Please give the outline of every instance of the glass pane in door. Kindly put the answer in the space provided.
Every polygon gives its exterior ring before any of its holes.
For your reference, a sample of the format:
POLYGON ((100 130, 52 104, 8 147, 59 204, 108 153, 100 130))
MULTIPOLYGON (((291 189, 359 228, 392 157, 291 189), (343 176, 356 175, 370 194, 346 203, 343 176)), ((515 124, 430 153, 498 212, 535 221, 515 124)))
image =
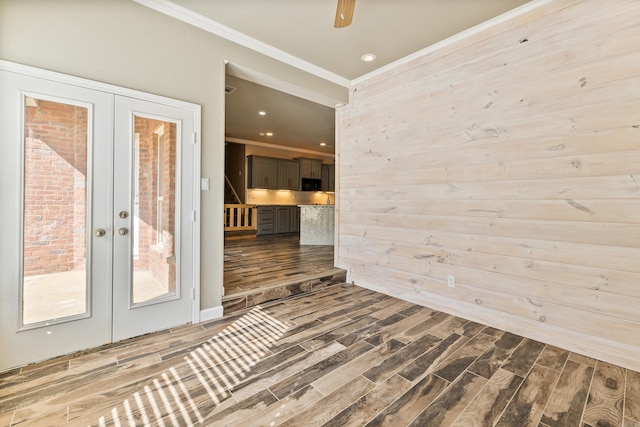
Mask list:
POLYGON ((175 222, 176 200, 176 124, 155 119, 135 116, 135 122, 133 212, 132 224, 133 230, 133 266, 132 299, 134 304, 177 296, 176 283, 175 222))
POLYGON ((85 107, 31 97, 25 97, 24 135, 23 256, 22 321, 26 325, 80 315, 87 312, 87 241, 86 236, 87 214, 87 165, 88 111, 85 107))

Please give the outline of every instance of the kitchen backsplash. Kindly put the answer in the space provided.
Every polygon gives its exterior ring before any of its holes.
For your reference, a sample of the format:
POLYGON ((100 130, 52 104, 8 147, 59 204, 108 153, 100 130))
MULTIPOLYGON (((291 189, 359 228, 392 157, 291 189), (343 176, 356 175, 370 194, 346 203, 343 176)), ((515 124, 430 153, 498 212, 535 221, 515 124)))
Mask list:
POLYGON ((326 204, 328 197, 331 205, 335 203, 334 193, 320 192, 305 192, 281 190, 247 189, 247 204, 254 204, 258 205, 271 204, 294 205, 309 204, 326 204))

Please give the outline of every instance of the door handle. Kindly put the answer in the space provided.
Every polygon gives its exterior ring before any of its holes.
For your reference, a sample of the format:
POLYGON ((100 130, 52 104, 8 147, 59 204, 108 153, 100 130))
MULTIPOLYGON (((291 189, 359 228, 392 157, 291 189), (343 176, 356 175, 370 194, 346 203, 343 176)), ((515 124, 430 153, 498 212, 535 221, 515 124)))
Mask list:
POLYGON ((124 227, 122 227, 118 230, 118 234, 122 236, 123 236, 127 235, 129 231, 128 228, 124 227))
POLYGON ((95 236, 98 237, 102 237, 106 235, 106 231, 102 228, 100 228, 95 231, 95 236))

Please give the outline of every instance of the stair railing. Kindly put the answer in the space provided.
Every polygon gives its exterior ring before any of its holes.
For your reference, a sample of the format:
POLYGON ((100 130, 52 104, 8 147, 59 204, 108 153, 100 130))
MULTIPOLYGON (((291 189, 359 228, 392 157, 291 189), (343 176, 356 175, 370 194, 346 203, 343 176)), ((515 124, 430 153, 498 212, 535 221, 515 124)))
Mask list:
POLYGON ((224 231, 255 230, 257 229, 257 209, 256 205, 240 204, 224 204, 224 231))
POLYGON ((237 203, 241 204, 242 202, 240 198, 235 190, 234 186, 232 185, 225 172, 225 179, 227 184, 232 191, 236 201, 237 201, 237 203))

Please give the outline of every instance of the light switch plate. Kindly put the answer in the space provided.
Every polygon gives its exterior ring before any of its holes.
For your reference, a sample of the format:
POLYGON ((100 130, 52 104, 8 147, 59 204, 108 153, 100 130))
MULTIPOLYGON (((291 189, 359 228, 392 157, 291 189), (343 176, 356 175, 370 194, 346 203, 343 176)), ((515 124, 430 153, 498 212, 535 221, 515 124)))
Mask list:
POLYGON ((210 188, 209 179, 207 178, 201 178, 201 190, 209 190, 210 188))

